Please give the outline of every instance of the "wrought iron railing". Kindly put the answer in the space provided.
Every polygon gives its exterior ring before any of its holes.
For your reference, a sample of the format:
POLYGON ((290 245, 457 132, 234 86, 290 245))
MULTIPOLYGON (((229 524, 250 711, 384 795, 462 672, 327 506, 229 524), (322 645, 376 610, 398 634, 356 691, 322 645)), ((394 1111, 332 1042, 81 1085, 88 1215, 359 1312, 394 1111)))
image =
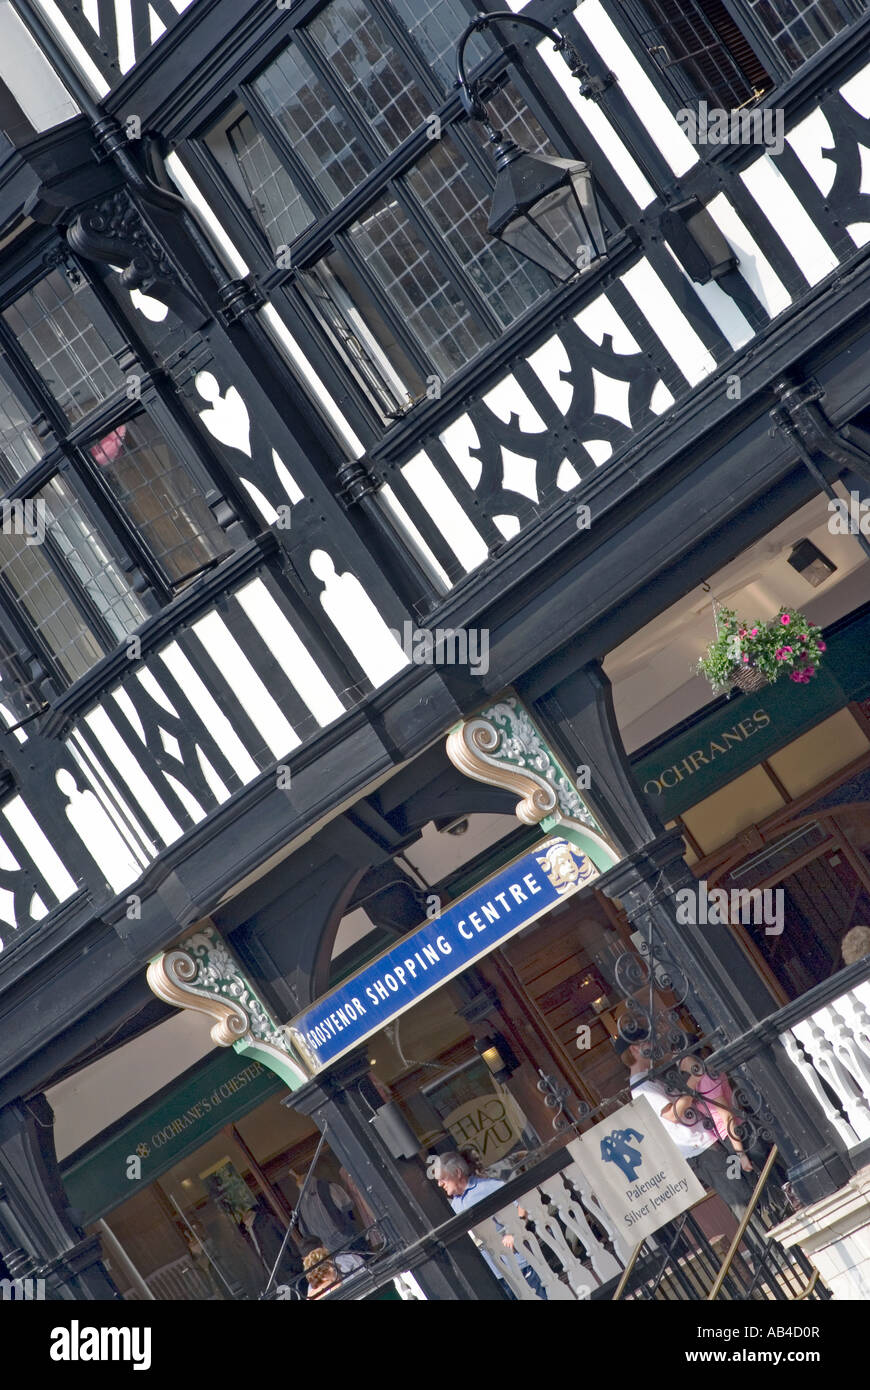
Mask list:
POLYGON ((731 1300, 791 1301, 801 1298, 825 1299, 831 1296, 800 1249, 786 1250, 770 1237, 770 1230, 789 1205, 775 1176, 763 1184, 763 1198, 749 1215, 736 1244, 725 1236, 712 1240, 699 1216, 700 1203, 634 1249, 591 1191, 581 1166, 568 1148, 560 1148, 469 1210, 444 1223, 412 1246, 377 1257, 324 1296, 344 1300, 362 1299, 403 1271, 412 1271, 436 1253, 471 1238, 503 1286, 502 1296, 519 1301, 595 1301, 619 1298, 632 1301, 707 1300, 713 1296, 731 1300))

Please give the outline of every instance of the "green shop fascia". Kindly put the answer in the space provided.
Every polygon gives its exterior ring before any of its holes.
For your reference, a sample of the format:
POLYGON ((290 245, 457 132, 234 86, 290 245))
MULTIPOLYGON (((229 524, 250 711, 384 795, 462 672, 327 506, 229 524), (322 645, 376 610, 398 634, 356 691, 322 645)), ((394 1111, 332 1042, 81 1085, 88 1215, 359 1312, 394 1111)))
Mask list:
POLYGON ((114 1209, 198 1148, 224 1127, 244 1116, 273 1094, 286 1090, 286 1084, 257 1060, 248 1060, 228 1048, 191 1068, 141 1106, 126 1115, 64 1161, 60 1167, 68 1200, 80 1225, 87 1225, 114 1209))
POLYGON ((826 630, 825 662, 811 682, 801 685, 784 678, 754 694, 726 696, 716 701, 709 714, 694 719, 630 759, 637 779, 665 822, 698 803, 851 702, 870 698, 870 603, 826 630))

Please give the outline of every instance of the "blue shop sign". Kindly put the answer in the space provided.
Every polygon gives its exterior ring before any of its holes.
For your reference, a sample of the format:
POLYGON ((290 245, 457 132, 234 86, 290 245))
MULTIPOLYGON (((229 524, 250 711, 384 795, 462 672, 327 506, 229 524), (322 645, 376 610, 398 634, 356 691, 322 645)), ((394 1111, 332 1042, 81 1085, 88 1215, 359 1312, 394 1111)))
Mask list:
POLYGON ((558 835, 545 840, 408 935, 286 1025, 294 1046, 314 1075, 543 914, 560 901, 590 884, 598 875, 598 869, 578 847, 558 835))

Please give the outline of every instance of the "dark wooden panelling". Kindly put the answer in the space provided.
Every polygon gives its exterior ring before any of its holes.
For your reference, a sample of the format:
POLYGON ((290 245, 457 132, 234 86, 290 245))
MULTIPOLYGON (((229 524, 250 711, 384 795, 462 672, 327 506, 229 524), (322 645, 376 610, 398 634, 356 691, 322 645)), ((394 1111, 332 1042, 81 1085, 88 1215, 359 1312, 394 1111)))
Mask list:
POLYGON ((604 906, 593 896, 584 895, 580 901, 572 901, 503 948, 503 953, 526 993, 536 1017, 567 1060, 592 1103, 618 1092, 626 1082, 627 1074, 611 1048, 607 1026, 588 1005, 588 989, 584 990, 581 982, 593 970, 606 988, 607 982, 593 960, 608 944, 618 942, 621 934, 615 930, 604 906), (579 1024, 591 1026, 591 1046, 582 1052, 576 1049, 576 1031, 579 1024))

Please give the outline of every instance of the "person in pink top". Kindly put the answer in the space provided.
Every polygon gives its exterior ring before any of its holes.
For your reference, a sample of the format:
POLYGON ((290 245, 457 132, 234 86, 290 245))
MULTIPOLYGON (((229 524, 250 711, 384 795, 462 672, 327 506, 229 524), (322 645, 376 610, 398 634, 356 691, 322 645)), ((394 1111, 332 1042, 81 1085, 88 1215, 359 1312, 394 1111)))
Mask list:
POLYGON ((718 1139, 723 1142, 728 1140, 739 1157, 742 1170, 747 1173, 753 1171, 753 1164, 737 1134, 737 1119, 735 1115, 732 1088, 723 1073, 715 1077, 703 1070, 699 1073, 695 1070, 700 1063, 691 1057, 684 1057, 679 1064, 681 1070, 686 1076, 686 1085, 699 1096, 698 1110, 713 1122, 718 1139))

